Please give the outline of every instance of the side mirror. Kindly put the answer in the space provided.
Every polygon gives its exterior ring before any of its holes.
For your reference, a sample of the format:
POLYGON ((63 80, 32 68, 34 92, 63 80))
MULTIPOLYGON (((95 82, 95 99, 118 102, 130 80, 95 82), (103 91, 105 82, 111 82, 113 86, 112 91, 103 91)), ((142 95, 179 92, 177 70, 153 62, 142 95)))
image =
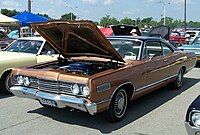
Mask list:
POLYGON ((156 54, 149 54, 149 60, 151 60, 155 55, 156 54))

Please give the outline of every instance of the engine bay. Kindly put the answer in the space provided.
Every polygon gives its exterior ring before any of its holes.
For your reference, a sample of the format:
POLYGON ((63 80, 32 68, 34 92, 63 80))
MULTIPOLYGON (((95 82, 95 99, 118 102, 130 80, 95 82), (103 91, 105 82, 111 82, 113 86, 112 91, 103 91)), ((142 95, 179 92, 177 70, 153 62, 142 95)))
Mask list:
POLYGON ((38 69, 51 70, 63 71, 61 72, 63 72, 75 74, 88 75, 92 75, 96 73, 97 73, 110 69, 114 69, 118 67, 122 66, 122 64, 120 65, 119 63, 115 62, 108 61, 108 62, 95 61, 77 60, 67 59, 59 58, 58 61, 51 62, 43 64, 37 65, 28 68, 38 69))

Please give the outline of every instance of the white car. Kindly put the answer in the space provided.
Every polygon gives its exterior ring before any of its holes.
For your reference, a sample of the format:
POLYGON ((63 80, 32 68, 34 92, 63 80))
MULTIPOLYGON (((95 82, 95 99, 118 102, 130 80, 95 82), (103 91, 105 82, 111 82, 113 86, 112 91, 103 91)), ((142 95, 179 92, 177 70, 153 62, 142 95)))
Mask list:
POLYGON ((51 46, 44 38, 40 37, 26 37, 22 38, 19 38, 11 43, 4 51, 0 51, 0 93, 9 93, 10 82, 9 78, 11 70, 16 67, 20 67, 48 61, 57 60, 58 55, 57 51, 53 48, 51 46))
POLYGON ((200 36, 200 31, 194 30, 188 30, 187 32, 186 30, 185 37, 186 37, 188 42, 190 43, 194 41, 194 39, 198 36, 200 36), (189 36, 188 37, 188 35, 189 35, 189 36))

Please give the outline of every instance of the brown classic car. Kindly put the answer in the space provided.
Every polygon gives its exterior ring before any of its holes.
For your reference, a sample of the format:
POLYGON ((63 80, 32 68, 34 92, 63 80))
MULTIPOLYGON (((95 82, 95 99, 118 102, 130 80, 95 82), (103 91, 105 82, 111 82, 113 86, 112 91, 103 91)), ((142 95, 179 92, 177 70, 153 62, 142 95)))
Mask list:
POLYGON ((144 37, 140 36, 136 37, 128 36, 118 36, 105 38, 105 37, 93 23, 89 21, 74 21, 70 22, 66 21, 55 21, 51 22, 35 24, 33 26, 56 50, 60 52, 60 55, 56 61, 33 65, 19 69, 17 68, 13 70, 11 75, 12 77, 11 81, 13 86, 11 90, 13 94, 19 97, 29 98, 37 100, 45 107, 56 107, 61 108, 70 107, 87 112, 93 115, 104 111, 108 120, 112 122, 118 122, 123 118, 127 109, 128 102, 170 83, 176 89, 180 88, 183 82, 183 75, 193 68, 196 62, 196 58, 194 53, 185 52, 178 50, 161 38, 155 37, 144 37))

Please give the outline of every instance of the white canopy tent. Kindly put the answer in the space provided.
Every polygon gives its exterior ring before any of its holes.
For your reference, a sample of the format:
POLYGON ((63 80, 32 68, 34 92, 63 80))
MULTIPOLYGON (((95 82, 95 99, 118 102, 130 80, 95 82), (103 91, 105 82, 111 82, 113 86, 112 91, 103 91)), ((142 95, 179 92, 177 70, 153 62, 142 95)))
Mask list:
POLYGON ((19 21, 18 20, 4 15, 0 13, 0 26, 19 26, 19 21))

